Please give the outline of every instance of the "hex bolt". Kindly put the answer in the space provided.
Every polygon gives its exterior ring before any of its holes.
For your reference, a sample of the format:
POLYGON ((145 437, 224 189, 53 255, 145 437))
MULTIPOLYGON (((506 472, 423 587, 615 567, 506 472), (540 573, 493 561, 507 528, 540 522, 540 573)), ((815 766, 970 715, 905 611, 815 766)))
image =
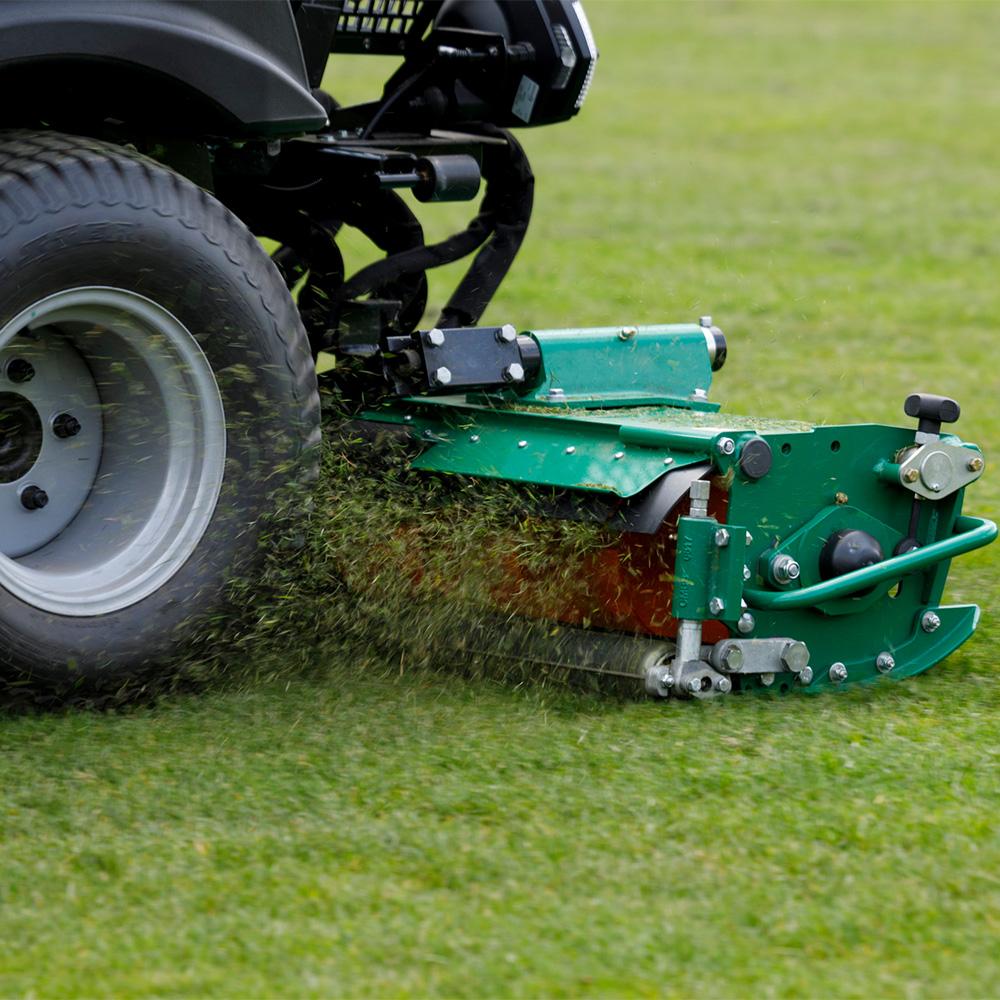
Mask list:
POLYGON ((15 358, 8 362, 5 368, 5 373, 8 379, 15 383, 23 383, 31 380, 35 374, 35 368, 30 362, 22 358, 15 358))
POLYGON ((445 342, 445 338, 444 334, 440 329, 434 328, 427 332, 424 336, 425 343, 431 347, 439 347, 443 346, 445 342))
POLYGON ((517 335, 515 327, 510 324, 504 324, 497 332, 497 340, 503 343, 512 343, 516 341, 517 335))
POLYGON ((523 439, 518 441, 517 446, 522 449, 526 447, 527 447, 528 441, 523 439))
POLYGON ((797 675, 799 683, 805 686, 810 685, 814 676, 814 672, 810 666, 805 666, 797 675))
POLYGON ((433 383, 436 385, 446 385, 450 384, 452 377, 450 370, 446 367, 443 366, 436 369, 433 373, 433 383))
POLYGON ((565 390, 559 387, 551 387, 547 393, 547 398, 551 401, 565 401, 565 390))
POLYGON ((888 673, 896 666, 895 661, 893 656, 888 652, 882 652, 878 654, 875 662, 876 668, 880 673, 888 673))
POLYGON ((720 548, 728 546, 730 541, 730 532, 725 528, 720 528, 716 530, 714 537, 715 545, 720 548))
POLYGON ((624 452, 620 451, 614 453, 613 458, 615 460, 622 460, 625 456, 624 452))
POLYGON ((663 698, 667 698, 674 683, 674 678, 667 667, 659 666, 652 668, 646 673, 645 686, 647 693, 663 698))
POLYGON ((769 687, 773 685, 775 678, 775 674, 772 672, 758 674, 761 685, 765 687, 769 687))
POLYGON ((478 443, 480 440, 480 436, 477 434, 471 434, 469 440, 473 443, 478 443))
POLYGON ((919 471, 915 468, 910 468, 903 473, 902 480, 906 483, 911 484, 916 482, 919 477, 919 471))
POLYGON ((52 428, 55 435, 62 439, 73 437, 81 431, 82 427, 78 419, 74 416, 68 413, 61 413, 52 419, 52 428))
POLYGON ((708 315, 703 316, 699 317, 699 326, 704 327, 710 328, 713 324, 712 316, 708 315))
POLYGON ((718 677, 714 683, 714 689, 721 694, 728 694, 732 689, 732 683, 728 677, 718 677))
POLYGON ((49 500, 48 493, 36 485, 32 484, 24 487, 20 492, 20 500, 23 507, 28 510, 38 510, 43 508, 48 504, 49 500))
POLYGON ((785 553, 774 557, 771 566, 772 573, 776 583, 783 584, 791 582, 799 578, 801 570, 799 565, 795 559, 785 553))
POLYGON ((799 673, 808 666, 809 656, 809 650, 805 643, 793 640, 785 644, 780 657, 783 666, 790 672, 799 673))
POLYGON ((728 673, 735 673, 741 671, 744 661, 744 653, 737 645, 730 645, 724 650, 720 659, 720 667, 728 673))
POLYGON ((967 467, 970 472, 980 472, 984 467, 984 462, 982 456, 975 456, 968 460, 967 467))
POLYGON ((717 448, 721 455, 728 456, 734 454, 736 446, 734 440, 728 437, 721 437, 717 443, 717 448))
POLYGON ((745 582, 750 581, 752 575, 752 571, 748 565, 744 565, 743 570, 743 579, 745 582))
POLYGON ((831 682, 838 684, 848 679, 848 671, 844 663, 840 662, 835 662, 829 669, 828 675, 831 682))
POLYGON ((928 611, 921 617, 921 627, 924 632, 931 633, 937 630, 941 624, 941 619, 934 611, 928 611))
POLYGON ((687 691, 692 694, 700 692, 702 689, 702 684, 701 677, 691 677, 687 679, 685 686, 687 691))
POLYGON ((566 446, 564 453, 568 455, 574 454, 576 450, 575 446, 566 446))
POLYGON ((520 363, 515 362, 508 365, 503 371, 503 376, 506 381, 520 382, 524 380, 525 375, 523 367, 520 363))
POLYGON ((737 622, 737 628, 740 633, 747 634, 753 631, 755 627, 755 618, 750 612, 743 612, 737 622))
POLYGON ((618 335, 620 340, 625 341, 629 340, 636 336, 638 331, 636 327, 627 326, 621 328, 618 335))
POLYGON ((710 599, 709 604, 709 611, 714 615, 719 616, 725 609, 725 605, 723 600, 720 597, 716 596, 710 599))

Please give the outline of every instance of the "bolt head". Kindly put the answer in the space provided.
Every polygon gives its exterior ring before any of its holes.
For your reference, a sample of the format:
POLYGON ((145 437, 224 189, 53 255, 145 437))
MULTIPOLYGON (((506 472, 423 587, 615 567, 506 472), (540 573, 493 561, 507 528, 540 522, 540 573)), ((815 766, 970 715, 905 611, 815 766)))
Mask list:
POLYGON ((838 684, 844 682, 848 677, 848 672, 846 666, 841 662, 835 662, 829 669, 828 675, 831 682, 838 684))
POLYGON ((928 611, 921 617, 921 628, 927 633, 931 633, 937 630, 941 624, 941 619, 934 611, 928 611))
POLYGON ((504 324, 497 333, 497 337, 500 342, 507 343, 513 343, 517 337, 517 333, 515 327, 510 324, 504 324))
POLYGON ((81 431, 82 427, 79 420, 71 414, 67 413, 61 413, 52 419, 52 428, 55 435, 62 439, 70 438, 76 435, 81 431))
POLYGON ((691 394, 691 398, 695 400, 706 400, 708 395, 706 390, 703 388, 695 388, 691 394))
POLYGON ((717 445, 718 451, 722 454, 726 456, 732 455, 735 451, 736 445, 732 438, 727 437, 723 437, 718 440, 717 445))
POLYGON ((636 327, 626 326, 621 328, 618 335, 620 340, 626 341, 635 337, 638 331, 636 327))
POLYGON ((809 657, 809 650, 805 643, 797 641, 790 641, 784 646, 780 658, 784 667, 791 672, 799 673, 808 665, 809 657))
POLYGON ((725 547, 729 545, 730 539, 730 532, 725 528, 719 528, 715 533, 714 540, 717 547, 725 547))
POLYGON ((565 454, 570 455, 574 454, 576 450, 575 446, 569 446, 565 448, 565 454))
POLYGON ((704 327, 710 328, 713 324, 712 316, 708 315, 703 316, 699 317, 699 326, 704 327))
POLYGON ((20 492, 20 500, 23 507, 28 510, 39 510, 45 507, 49 503, 49 498, 47 492, 36 485, 31 484, 24 487, 20 492))
POLYGON ((477 434, 472 434, 469 439, 471 443, 478 443, 481 437, 477 434))
POLYGON ((903 481, 910 484, 915 483, 919 477, 919 471, 915 468, 910 468, 905 471, 902 476, 903 481))
POLYGON ((526 448, 528 443, 527 440, 519 440, 517 444, 518 448, 526 448))
POLYGON ((888 673, 896 666, 895 661, 893 656, 887 652, 882 652, 877 656, 875 666, 880 673, 888 673))
POLYGON ((744 565, 743 570, 743 579, 745 582, 750 581, 752 575, 752 571, 748 565, 744 565))
POLYGON ((447 367, 442 366, 434 370, 432 377, 433 383, 436 385, 448 385, 452 380, 452 375, 450 371, 447 367))
POLYGON ((749 547, 753 542, 753 536, 748 530, 746 533, 746 543, 749 547))
POLYGON ((709 610, 712 614, 717 616, 725 610, 725 606, 724 602, 721 598, 716 596, 711 598, 709 602, 709 610))
POLYGON ((524 380, 525 374, 523 367, 520 363, 515 362, 507 366, 502 373, 505 380, 519 382, 524 380))
POLYGON ((723 669, 728 672, 734 673, 740 671, 744 662, 744 653, 737 645, 730 645, 724 651, 721 658, 721 664, 723 669))
POLYGON ((765 687, 769 687, 773 685, 775 679, 775 675, 772 671, 758 675, 761 684, 765 687))
POLYGON ((728 694, 732 689, 732 683, 728 677, 720 677, 715 680, 714 687, 716 691, 722 694, 728 694))
POLYGON ((737 622, 737 628, 740 633, 747 634, 753 631, 755 627, 755 620, 752 614, 748 612, 743 612, 737 622))
POLYGON ((777 556, 773 561, 772 566, 772 572, 775 580, 779 583, 787 583, 795 580, 799 578, 801 571, 800 567, 796 560, 785 554, 777 556))
POLYGON ((834 498, 835 504, 840 505, 847 504, 849 500, 849 496, 845 493, 841 491, 837 491, 834 498))
POLYGON ((797 677, 800 684, 807 686, 813 681, 814 673, 810 666, 806 666, 802 670, 798 672, 797 677))
POLYGON ((701 677, 689 677, 685 684, 686 690, 690 693, 697 693, 702 690, 701 677))
POLYGON ((565 390, 559 387, 551 387, 546 394, 548 399, 552 401, 560 401, 565 399, 565 390))
POLYGON ((614 460, 622 460, 625 456, 624 452, 618 450, 613 456, 614 460))
POLYGON ((427 332, 424 336, 425 343, 429 346, 434 347, 438 347, 443 346, 445 342, 445 338, 444 334, 440 329, 434 328, 427 332))
POLYGON ((980 472, 984 467, 984 462, 982 456, 975 456, 968 461, 967 466, 968 470, 972 472, 980 472))
POLYGON ((674 463, 674 458, 667 456, 669 457, 664 458, 663 462, 664 466, 668 466, 674 463))

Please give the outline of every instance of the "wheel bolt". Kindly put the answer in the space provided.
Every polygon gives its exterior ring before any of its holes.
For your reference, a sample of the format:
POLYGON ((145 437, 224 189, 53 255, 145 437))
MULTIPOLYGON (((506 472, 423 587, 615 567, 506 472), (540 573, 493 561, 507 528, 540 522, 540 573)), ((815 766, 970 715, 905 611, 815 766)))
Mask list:
POLYGON ((20 493, 20 499, 23 506, 28 510, 36 510, 44 508, 49 501, 48 493, 36 485, 31 484, 25 487, 20 493))
POLYGON ((72 437, 76 435, 81 431, 82 427, 78 419, 70 413, 61 413, 52 419, 52 428, 56 436, 63 439, 72 437))
POLYGON ((10 381, 17 383, 23 383, 31 380, 35 374, 34 366, 28 361, 22 358, 16 358, 7 363, 5 370, 5 374, 10 381))

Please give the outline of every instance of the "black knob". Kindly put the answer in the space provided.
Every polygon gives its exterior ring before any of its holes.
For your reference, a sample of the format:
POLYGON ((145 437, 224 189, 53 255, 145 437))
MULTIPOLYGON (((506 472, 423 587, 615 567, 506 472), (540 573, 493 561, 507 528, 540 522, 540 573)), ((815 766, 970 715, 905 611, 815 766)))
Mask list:
POLYGON ((865 531, 856 529, 845 529, 836 532, 828 538, 820 554, 819 563, 821 579, 828 580, 883 561, 883 551, 878 540, 865 531))
POLYGON ((79 433, 82 428, 78 419, 70 413, 61 413, 53 418, 52 425, 53 430, 56 436, 63 439, 75 436, 79 433))
POLYGON ((918 431, 935 435, 940 433, 942 423, 952 423, 958 420, 960 413, 960 406, 954 399, 931 394, 915 393, 907 397, 904 404, 904 410, 907 415, 918 419, 918 431))
POLYGON ((28 510, 37 510, 45 507, 49 501, 47 492, 36 485, 28 485, 20 492, 20 499, 23 506, 28 510))

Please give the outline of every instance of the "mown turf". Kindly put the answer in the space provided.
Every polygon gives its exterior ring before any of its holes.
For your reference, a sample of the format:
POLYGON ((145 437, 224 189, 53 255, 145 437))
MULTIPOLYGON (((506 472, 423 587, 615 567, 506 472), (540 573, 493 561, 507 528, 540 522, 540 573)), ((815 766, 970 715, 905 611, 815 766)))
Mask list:
MULTIPOLYGON (((955 562, 949 597, 984 605, 981 632, 945 664, 915 681, 839 696, 671 705, 410 668, 406 662, 317 644, 309 665, 274 680, 223 684, 120 714, 83 713, 4 718, 0 727, 0 994, 425 995, 996 996, 1000 979, 1000 850, 997 734, 1000 546, 955 562)), ((524 254, 489 316, 531 326, 684 320, 710 311, 730 335, 731 356, 712 393, 731 410, 824 420, 901 420, 901 399, 915 388, 952 394, 963 403, 962 430, 1000 457, 1000 371, 994 355, 1000 309, 997 5, 687 5, 588 3, 603 56, 591 98, 576 123, 524 136, 538 175, 538 210, 524 254)), ((968 495, 969 510, 1000 515, 1000 477, 991 470, 968 495)), ((280 676, 283 656, 272 647, 261 651, 260 674, 280 676)), ((358 90, 371 67, 347 64, 358 90)))

